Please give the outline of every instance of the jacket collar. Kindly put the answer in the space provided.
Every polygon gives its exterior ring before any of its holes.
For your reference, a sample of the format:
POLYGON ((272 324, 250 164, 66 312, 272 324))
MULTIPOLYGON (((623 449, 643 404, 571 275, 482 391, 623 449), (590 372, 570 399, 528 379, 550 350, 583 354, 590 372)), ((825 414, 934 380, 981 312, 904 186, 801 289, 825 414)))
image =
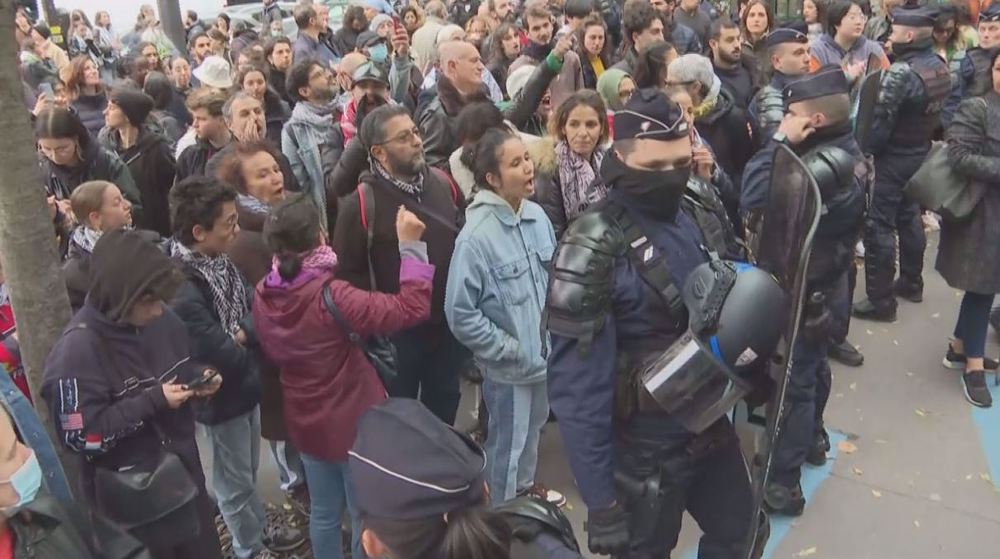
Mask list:
POLYGON ((522 221, 533 221, 537 218, 524 211, 528 200, 522 201, 519 212, 515 212, 508 202, 491 190, 486 189, 482 189, 477 192, 469 209, 471 209, 481 206, 487 207, 498 220, 505 225, 511 227, 516 227, 522 221))

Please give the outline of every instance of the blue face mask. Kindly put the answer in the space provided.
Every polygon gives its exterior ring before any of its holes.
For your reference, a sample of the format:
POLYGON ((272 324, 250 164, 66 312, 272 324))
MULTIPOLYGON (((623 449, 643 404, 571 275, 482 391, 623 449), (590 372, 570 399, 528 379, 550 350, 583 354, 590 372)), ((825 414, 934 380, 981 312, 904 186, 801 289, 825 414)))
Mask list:
POLYGON ((13 510, 24 506, 32 502, 35 498, 40 488, 42 480, 42 473, 35 452, 32 450, 26 461, 5 481, 0 481, 0 483, 9 483, 18 495, 18 500, 14 505, 1 509, 5 512, 13 510))
POLYGON ((369 54, 372 61, 378 63, 382 63, 387 59, 388 55, 388 47, 383 43, 382 43, 369 47, 369 54))

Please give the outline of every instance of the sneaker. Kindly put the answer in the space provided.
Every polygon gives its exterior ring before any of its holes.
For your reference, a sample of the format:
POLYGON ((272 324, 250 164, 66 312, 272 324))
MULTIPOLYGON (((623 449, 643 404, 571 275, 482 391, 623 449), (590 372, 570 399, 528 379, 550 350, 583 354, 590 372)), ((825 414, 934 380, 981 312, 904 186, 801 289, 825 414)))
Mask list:
MULTIPOLYGON (((942 363, 946 368, 956 370, 964 370, 966 365, 966 356, 955 352, 949 343, 948 349, 942 363)), ((1000 362, 985 356, 983 360, 985 370, 994 371, 1000 368, 1000 362)))
POLYGON ((853 344, 846 340, 838 344, 831 344, 828 349, 828 356, 844 365, 851 367, 859 367, 863 365, 864 361, 864 356, 853 344))
POLYGON ((767 511, 772 514, 788 516, 801 516, 804 510, 805 504, 805 500, 799 484, 794 487, 789 487, 776 483, 771 483, 766 488, 763 500, 767 511))
POLYGON ((863 259, 865 256, 865 247, 862 241, 858 241, 855 247, 855 257, 863 259))
POLYGON ((310 515, 311 507, 311 503, 307 485, 303 483, 294 488, 290 491, 285 493, 286 503, 299 517, 307 522, 310 515))
POLYGON ((276 552, 284 552, 294 550, 306 542, 306 533, 302 530, 287 523, 288 522, 270 522, 265 530, 264 542, 267 549, 276 552))
POLYGON ((976 406, 984 408, 988 408, 992 406, 992 397, 988 389, 986 384, 984 371, 964 372, 962 376, 964 390, 966 398, 969 402, 976 406))
POLYGON ((900 278, 893 284, 893 291, 895 295, 911 302, 918 303, 923 301, 922 293, 923 291, 923 286, 919 284, 900 278))
POLYGON ((858 302, 853 305, 853 315, 858 318, 889 323, 896 321, 896 309, 894 305, 880 308, 875 306, 868 298, 858 302))
POLYGON ((561 493, 557 491, 549 489, 536 482, 530 487, 524 490, 518 491, 518 496, 530 495, 546 501, 551 504, 557 507, 563 507, 567 502, 566 497, 561 493))

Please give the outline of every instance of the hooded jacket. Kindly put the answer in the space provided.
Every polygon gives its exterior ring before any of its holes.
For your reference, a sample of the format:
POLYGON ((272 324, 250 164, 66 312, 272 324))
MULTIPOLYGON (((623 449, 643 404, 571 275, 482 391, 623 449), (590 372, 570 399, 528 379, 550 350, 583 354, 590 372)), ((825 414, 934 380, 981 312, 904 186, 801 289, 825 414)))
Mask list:
POLYGON ((291 440, 298 450, 328 462, 341 463, 347 461, 347 452, 353 443, 359 419, 366 410, 386 398, 385 389, 364 353, 346 334, 327 311, 322 300, 322 292, 328 285, 333 302, 351 327, 363 338, 378 334, 390 334, 412 326, 426 319, 430 308, 431 280, 435 272, 433 266, 427 264, 423 242, 410 247, 401 244, 400 251, 403 255, 398 268, 399 291, 395 294, 375 293, 360 290, 341 280, 334 279, 334 272, 305 268, 290 282, 273 270, 259 283, 254 296, 253 315, 258 339, 267 358, 280 367, 286 420, 291 440))
POLYGON ((457 239, 448 275, 445 308, 448 323, 454 336, 473 353, 482 368, 485 377, 497 382, 523 384, 538 382, 545 379, 547 346, 538 334, 537 325, 541 324, 548 283, 548 269, 557 243, 552 227, 541 206, 525 199, 517 212, 502 197, 485 188, 478 191, 466 214, 466 223, 457 239))
POLYGON ((716 157, 716 162, 729 176, 734 184, 738 184, 744 167, 754 153, 754 148, 750 139, 746 109, 736 106, 730 93, 724 89, 720 89, 715 107, 706 115, 696 120, 695 127, 700 135, 709 143, 716 157))
POLYGON ((116 131, 109 129, 102 130, 101 143, 107 149, 116 153, 128 167, 129 171, 139 188, 143 209, 141 219, 134 221, 137 228, 155 231, 166 238, 171 235, 168 195, 175 178, 175 163, 169 141, 161 135, 144 126, 140 130, 136 143, 127 149, 122 146, 120 134, 116 131))
MULTIPOLYGON (((206 140, 198 138, 193 145, 188 147, 177 157, 176 164, 176 174, 175 181, 179 182, 190 176, 199 176, 207 174, 206 170, 208 162, 217 154, 221 152, 226 146, 217 148, 206 140)), ((230 144, 236 139, 231 138, 230 144)))

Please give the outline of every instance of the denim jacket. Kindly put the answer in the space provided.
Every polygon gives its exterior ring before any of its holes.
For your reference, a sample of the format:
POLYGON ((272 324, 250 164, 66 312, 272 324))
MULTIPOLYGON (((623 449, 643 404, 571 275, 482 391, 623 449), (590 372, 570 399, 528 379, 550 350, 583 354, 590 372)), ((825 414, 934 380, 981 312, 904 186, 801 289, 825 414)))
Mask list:
POLYGON ((466 214, 466 223, 458 236, 450 267, 445 298, 445 315, 455 337, 473 352, 486 377, 493 381, 514 384, 533 383, 545 379, 548 342, 543 346, 539 328, 547 290, 548 269, 557 242, 551 224, 540 205, 527 200, 523 201, 519 212, 515 213, 508 203, 492 191, 484 189, 477 193, 466 214))

